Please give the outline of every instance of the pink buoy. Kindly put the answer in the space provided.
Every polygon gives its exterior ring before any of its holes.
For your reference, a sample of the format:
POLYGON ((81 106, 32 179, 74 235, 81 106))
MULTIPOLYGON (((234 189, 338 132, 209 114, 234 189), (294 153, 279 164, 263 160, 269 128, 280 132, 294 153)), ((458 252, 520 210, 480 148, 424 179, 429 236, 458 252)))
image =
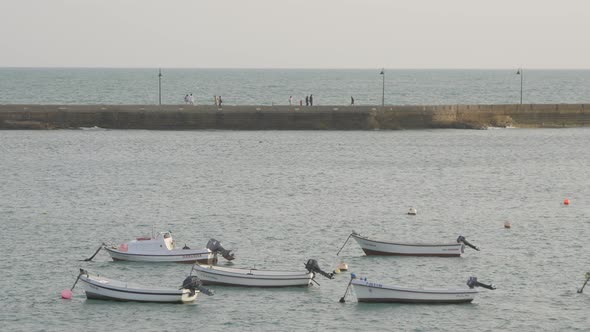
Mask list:
POLYGON ((68 289, 66 289, 61 292, 61 297, 64 299, 71 299, 73 295, 72 291, 68 289))
POLYGON ((570 204, 570 200, 566 198, 563 203, 565 205, 569 205, 570 204))

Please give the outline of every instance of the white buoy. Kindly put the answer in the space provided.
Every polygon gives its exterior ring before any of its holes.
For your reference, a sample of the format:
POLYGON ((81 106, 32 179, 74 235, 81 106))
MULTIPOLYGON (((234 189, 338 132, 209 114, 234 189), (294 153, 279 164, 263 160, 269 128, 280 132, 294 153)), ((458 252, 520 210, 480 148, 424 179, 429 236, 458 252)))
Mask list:
POLYGON ((341 271, 347 271, 348 269, 348 265, 345 263, 340 263, 338 267, 336 268, 339 269, 341 271))
POLYGON ((511 228, 511 223, 510 221, 506 221, 504 224, 504 228, 508 228, 507 229, 511 228))
POLYGON ((412 207, 413 208, 410 208, 407 214, 410 215, 415 215, 417 214, 417 210, 416 209, 412 207))

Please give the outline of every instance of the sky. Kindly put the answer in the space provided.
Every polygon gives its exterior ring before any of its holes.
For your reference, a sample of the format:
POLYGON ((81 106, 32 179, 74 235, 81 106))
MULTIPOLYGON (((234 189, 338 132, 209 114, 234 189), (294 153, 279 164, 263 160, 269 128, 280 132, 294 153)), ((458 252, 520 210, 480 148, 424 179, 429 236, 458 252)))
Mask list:
POLYGON ((196 68, 458 68, 496 69, 517 67, 547 69, 590 69, 590 1, 584 0, 292 0, 0 0, 0 67, 87 67, 196 68))

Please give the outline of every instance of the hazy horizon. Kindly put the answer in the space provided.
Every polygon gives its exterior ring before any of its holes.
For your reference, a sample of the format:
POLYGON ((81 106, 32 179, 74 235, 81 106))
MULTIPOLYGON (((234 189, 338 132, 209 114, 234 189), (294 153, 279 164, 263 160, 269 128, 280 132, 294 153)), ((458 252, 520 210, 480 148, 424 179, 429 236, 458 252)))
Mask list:
POLYGON ((375 70, 379 71, 383 69, 385 70, 402 71, 408 70, 409 71, 430 71, 442 70, 441 71, 465 70, 500 71, 513 70, 515 71, 519 69, 527 70, 556 71, 575 71, 579 70, 584 71, 590 70, 590 68, 529 68, 525 67, 495 68, 387 68, 377 67, 355 68, 347 68, 311 67, 299 68, 277 67, 192 67, 146 67, 112 66, 5 66, 0 68, 1 69, 124 69, 175 70, 179 69, 200 70, 375 70))

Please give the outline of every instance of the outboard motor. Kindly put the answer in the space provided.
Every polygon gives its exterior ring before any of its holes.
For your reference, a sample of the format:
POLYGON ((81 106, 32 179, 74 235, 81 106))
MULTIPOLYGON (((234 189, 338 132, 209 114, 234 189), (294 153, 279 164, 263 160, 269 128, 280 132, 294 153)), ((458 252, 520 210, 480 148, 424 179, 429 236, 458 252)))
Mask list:
POLYGON ((328 273, 320 269, 320 268, 316 260, 312 259, 309 259, 305 265, 305 267, 309 272, 318 273, 324 276, 329 279, 333 279, 333 273, 328 273))
POLYGON ((215 253, 221 253, 221 254, 225 259, 230 261, 234 259, 235 259, 234 254, 230 251, 232 250, 227 250, 223 247, 219 241, 213 238, 211 238, 208 242, 206 246, 206 248, 210 250, 215 253))
POLYGON ((475 288, 476 287, 482 287, 487 289, 494 290, 496 289, 495 285, 491 284, 489 285, 478 282, 476 277, 470 276, 467 282, 468 287, 471 289, 475 288))
POLYGON ((183 281, 183 285, 178 289, 186 289, 190 290, 191 297, 193 295, 194 295, 196 290, 198 290, 202 293, 207 295, 210 296, 215 295, 213 291, 203 286, 201 280, 196 276, 189 276, 183 281))
POLYGON ((480 249, 476 246, 475 246, 467 241, 464 236, 460 235, 457 239, 457 243, 463 243, 468 246, 475 250, 480 251, 480 249))

